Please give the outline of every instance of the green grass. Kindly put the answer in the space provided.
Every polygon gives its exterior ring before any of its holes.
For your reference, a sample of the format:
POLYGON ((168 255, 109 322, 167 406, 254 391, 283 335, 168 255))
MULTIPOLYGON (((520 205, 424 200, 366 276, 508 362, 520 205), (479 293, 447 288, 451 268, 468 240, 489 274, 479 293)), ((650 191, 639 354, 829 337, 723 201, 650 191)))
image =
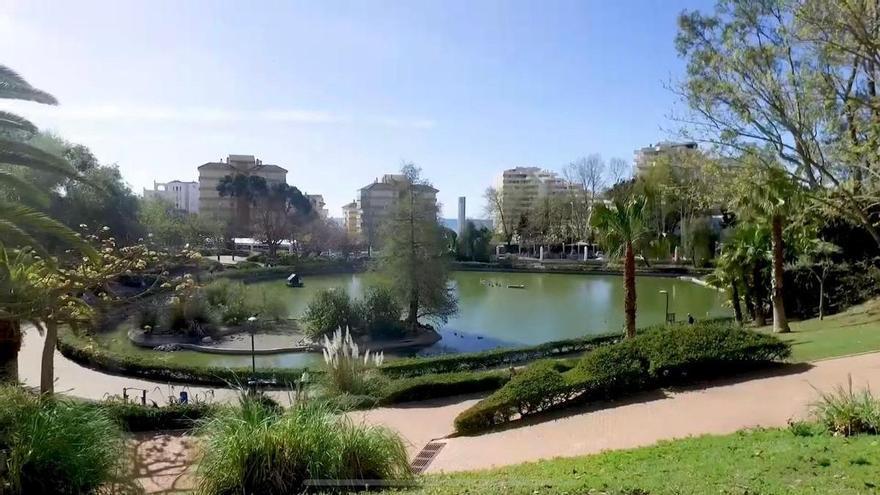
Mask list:
POLYGON ((799 437, 786 430, 753 430, 722 436, 706 436, 662 443, 655 446, 583 457, 545 461, 492 470, 446 475, 434 475, 423 477, 421 487, 405 493, 438 494, 604 494, 627 495, 780 494, 854 494, 877 493, 880 486, 880 437, 866 436, 846 438, 827 435, 799 437))
POLYGON ((873 351, 880 351, 880 300, 872 300, 835 315, 828 316, 824 320, 814 319, 791 323, 792 333, 778 336, 792 344, 791 360, 797 362, 811 361, 873 351))

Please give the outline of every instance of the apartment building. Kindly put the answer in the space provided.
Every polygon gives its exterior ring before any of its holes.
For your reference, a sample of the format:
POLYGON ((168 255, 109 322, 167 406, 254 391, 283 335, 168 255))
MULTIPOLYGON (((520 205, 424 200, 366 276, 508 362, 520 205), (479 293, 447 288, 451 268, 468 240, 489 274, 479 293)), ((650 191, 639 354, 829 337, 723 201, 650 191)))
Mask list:
MULTIPOLYGON (((498 177, 496 186, 500 194, 505 216, 516 223, 518 218, 527 213, 535 204, 537 200, 551 196, 569 193, 573 187, 578 187, 561 178, 554 172, 535 167, 518 167, 506 170, 498 177)), ((496 226, 501 229, 500 219, 493 219, 496 226)))
POLYGON ((343 223, 345 230, 350 238, 354 239, 358 239, 362 236, 361 223, 361 211, 359 199, 347 204, 342 207, 343 215, 343 223))
MULTIPOLYGON (((223 177, 236 175, 257 176, 262 177, 269 183, 285 183, 288 170, 277 165, 266 164, 252 155, 228 155, 227 159, 216 162, 208 162, 198 167, 199 175, 199 210, 202 215, 224 222, 231 222, 235 215, 235 202, 233 197, 222 197, 216 189, 223 177)), ((248 226, 238 226, 245 230, 248 226)))
POLYGON ((143 195, 145 199, 161 199, 173 205, 176 209, 194 214, 199 212, 199 205, 200 191, 198 182, 187 182, 176 180, 165 183, 159 183, 154 181, 153 190, 144 188, 143 195))
POLYGON ((634 154, 634 172, 635 176, 641 176, 656 165, 658 157, 671 155, 677 153, 697 151, 698 147, 697 142, 667 142, 653 144, 636 150, 634 154))
POLYGON ((326 204, 323 195, 317 194, 307 194, 306 196, 309 200, 313 209, 320 217, 324 219, 328 218, 329 214, 329 210, 326 208, 326 204))
MULTIPOLYGON (((394 174, 386 174, 379 180, 360 189, 360 202, 361 234, 370 246, 378 244, 378 237, 383 224, 398 203, 404 190, 409 184, 406 176, 394 174)), ((427 207, 436 208, 436 195, 438 190, 430 186, 418 184, 414 186, 418 201, 427 207)))

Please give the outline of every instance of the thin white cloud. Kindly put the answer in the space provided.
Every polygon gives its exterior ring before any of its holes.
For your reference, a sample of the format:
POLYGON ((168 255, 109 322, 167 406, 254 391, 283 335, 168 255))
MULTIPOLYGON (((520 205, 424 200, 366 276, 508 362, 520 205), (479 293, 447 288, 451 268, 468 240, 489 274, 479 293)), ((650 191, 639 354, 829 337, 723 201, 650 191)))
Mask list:
POLYGON ((83 105, 64 105, 53 107, 14 102, 9 102, 9 109, 31 117, 44 117, 59 122, 96 123, 160 123, 205 124, 221 125, 245 122, 254 123, 263 122, 316 125, 361 125, 416 129, 432 129, 436 124, 432 119, 412 119, 383 116, 367 116, 359 118, 355 116, 325 111, 302 109, 273 109, 249 111, 207 107, 163 106, 152 106, 121 104, 83 105))

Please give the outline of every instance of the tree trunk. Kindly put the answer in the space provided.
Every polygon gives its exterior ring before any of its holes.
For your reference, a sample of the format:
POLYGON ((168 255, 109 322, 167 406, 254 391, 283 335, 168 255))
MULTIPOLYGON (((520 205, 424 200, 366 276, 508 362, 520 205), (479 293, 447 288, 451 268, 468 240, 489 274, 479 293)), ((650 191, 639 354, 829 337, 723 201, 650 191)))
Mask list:
POLYGON ((772 270, 772 297, 771 295, 773 310, 773 329, 774 333, 786 333, 791 331, 786 316, 783 297, 784 295, 783 283, 784 277, 784 258, 782 230, 783 228, 782 224, 783 220, 780 215, 774 215, 771 220, 771 235, 773 263, 772 270))
POLYGON ((625 248, 624 275, 624 285, 626 336, 628 338, 634 338, 636 334, 636 301, 635 278, 635 260, 632 242, 627 242, 625 248))
POLYGON ((414 289, 411 292, 409 304, 409 313, 407 319, 408 325, 411 331, 416 331, 418 327, 418 320, 419 298, 418 290, 414 289))
POLYGON ((753 277, 754 301, 754 321, 757 326, 761 327, 766 325, 766 318, 764 302, 765 302, 763 281, 761 275, 761 267, 756 263, 753 268, 753 277))
POLYGON ((739 325, 743 325, 743 316, 740 304, 740 295, 738 286, 736 278, 731 282, 731 301, 734 311, 735 316, 735 320, 739 325))
POLYGON ((823 272, 823 276, 819 280, 819 311, 818 316, 820 320, 824 320, 824 288, 825 276, 823 272))
POLYGON ((9 383, 16 384, 18 381, 18 355, 21 347, 22 337, 20 326, 20 322, 16 320, 0 320, 0 383, 9 383))
POLYGON ((754 320, 756 315, 755 311, 753 290, 750 288, 748 276, 747 277, 744 273, 743 278, 743 282, 744 292, 743 297, 745 304, 747 313, 752 320, 754 320))
POLYGON ((53 321, 46 322, 44 345, 42 351, 40 388, 41 394, 48 394, 50 395, 54 393, 54 355, 57 342, 57 323, 53 321))

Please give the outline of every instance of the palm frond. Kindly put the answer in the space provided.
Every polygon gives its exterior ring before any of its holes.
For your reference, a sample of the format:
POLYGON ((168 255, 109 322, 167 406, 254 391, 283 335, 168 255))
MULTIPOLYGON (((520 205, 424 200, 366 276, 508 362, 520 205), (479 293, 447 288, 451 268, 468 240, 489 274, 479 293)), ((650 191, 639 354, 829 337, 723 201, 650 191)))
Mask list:
POLYGON ((35 134, 38 130, 34 124, 22 117, 13 113, 0 110, 0 131, 4 130, 9 131, 20 131, 29 134, 35 134))
POLYGON ((45 207, 49 205, 49 197, 46 192, 40 189, 25 179, 13 173, 4 170, 0 170, 0 187, 5 186, 9 187, 20 198, 26 198, 34 202, 40 206, 45 207))
POLYGON ((0 98, 32 101, 45 104, 53 105, 57 105, 58 101, 55 97, 48 93, 33 87, 18 74, 13 70, 4 65, 0 65, 0 98))
POLYGON ((14 223, 10 220, 0 216, 0 238, 6 243, 21 246, 28 246, 43 256, 48 257, 49 254, 36 238, 14 223))
POLYGON ((6 164, 20 166, 61 175, 74 179, 81 180, 80 176, 76 170, 66 159, 21 141, 0 137, 0 164, 6 164))
MULTIPOLYGON (((85 254, 91 257, 97 256, 97 253, 93 247, 75 232, 63 224, 43 213, 26 206, 0 201, 0 219, 16 227, 21 231, 35 231, 50 235, 80 250, 85 254)), ((40 246, 36 243, 35 248, 40 246)))

